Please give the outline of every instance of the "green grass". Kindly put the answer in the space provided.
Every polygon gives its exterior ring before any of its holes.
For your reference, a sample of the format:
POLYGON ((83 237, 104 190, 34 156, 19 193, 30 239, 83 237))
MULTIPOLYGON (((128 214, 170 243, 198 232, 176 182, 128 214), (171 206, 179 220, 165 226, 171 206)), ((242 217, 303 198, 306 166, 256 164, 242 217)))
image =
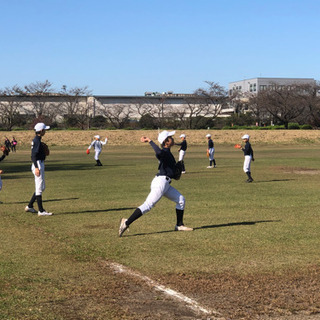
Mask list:
MULTIPOLYGON (((252 165, 252 173, 255 183, 245 184, 246 177, 242 170, 243 153, 228 146, 216 146, 217 169, 208 170, 204 147, 189 147, 185 160, 187 173, 180 180, 172 183, 186 198, 185 225, 195 228, 194 232, 174 232, 175 218, 175 205, 164 198, 148 213, 130 226, 130 232, 126 232, 122 238, 118 237, 119 219, 130 215, 136 207, 143 203, 149 191, 151 181, 156 173, 157 163, 152 148, 146 145, 137 148, 109 147, 104 150, 100 158, 104 166, 100 168, 94 166, 93 155, 86 155, 83 149, 52 148, 50 157, 46 161, 46 190, 43 195, 45 209, 55 212, 53 217, 40 217, 23 211, 34 190, 33 176, 30 171, 30 150, 19 150, 0 163, 0 168, 6 172, 2 175, 3 189, 0 193, 0 223, 0 319, 45 319, 59 319, 50 306, 58 301, 65 304, 69 296, 80 298, 86 295, 80 289, 97 284, 102 275, 93 267, 104 259, 119 262, 152 277, 164 277, 169 274, 214 274, 232 271, 239 274, 252 273, 283 273, 290 269, 299 269, 319 263, 319 205, 320 145, 254 147, 256 160, 252 165), (314 169, 313 174, 306 169, 314 169)), ((103 314, 113 320, 111 304, 105 302, 103 314)), ((82 318, 88 318, 93 310, 88 307, 82 318)), ((177 155, 177 148, 172 151, 177 155)))

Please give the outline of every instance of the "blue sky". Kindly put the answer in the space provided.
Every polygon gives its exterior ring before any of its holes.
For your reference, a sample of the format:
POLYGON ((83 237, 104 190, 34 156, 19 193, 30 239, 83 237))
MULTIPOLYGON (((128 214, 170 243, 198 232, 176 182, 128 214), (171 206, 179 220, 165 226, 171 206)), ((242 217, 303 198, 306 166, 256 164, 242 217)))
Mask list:
POLYGON ((142 95, 147 91, 190 93, 201 87, 206 87, 205 81, 214 81, 227 88, 229 82, 256 77, 303 77, 320 79, 320 20, 320 0, 231 0, 227 1, 217 0, 114 0, 0 0, 1 15, 0 24, 0 88, 17 84, 22 86, 33 82, 49 80, 57 90, 63 85, 70 87, 88 87, 95 95, 142 95))

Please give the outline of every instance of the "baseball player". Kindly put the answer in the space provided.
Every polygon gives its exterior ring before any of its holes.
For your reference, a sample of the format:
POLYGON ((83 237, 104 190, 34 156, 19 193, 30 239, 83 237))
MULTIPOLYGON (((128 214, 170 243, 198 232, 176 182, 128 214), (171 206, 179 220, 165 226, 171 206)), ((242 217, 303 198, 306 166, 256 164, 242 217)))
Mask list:
POLYGON ((176 203, 176 212, 177 222, 175 227, 175 231, 190 231, 194 230, 183 225, 183 219, 185 204, 185 199, 183 195, 170 185, 172 180, 175 176, 176 168, 176 161, 170 150, 170 149, 174 144, 174 140, 172 136, 175 134, 175 131, 167 132, 169 131, 162 131, 158 136, 158 141, 163 146, 161 150, 149 137, 141 137, 141 142, 148 142, 154 150, 156 157, 159 161, 158 172, 152 181, 151 186, 151 191, 143 204, 136 209, 128 219, 122 218, 120 222, 119 235, 121 237, 123 233, 127 230, 130 224, 152 209, 159 200, 164 196, 176 203))
POLYGON ((11 143, 11 148, 12 152, 16 152, 17 139, 16 141, 15 137, 13 137, 11 143))
POLYGON ((247 174, 248 178, 246 182, 250 183, 254 180, 253 179, 251 175, 251 168, 250 170, 251 165, 251 161, 254 161, 253 150, 249 141, 250 137, 248 134, 244 134, 241 139, 245 142, 245 147, 240 149, 244 152, 244 158, 245 156, 244 162, 243 169, 246 174, 247 174))
POLYGON ((96 160, 96 165, 94 166, 102 166, 102 164, 99 159, 99 156, 102 150, 102 146, 107 144, 108 138, 106 137, 104 142, 102 141, 100 141, 100 135, 98 135, 94 136, 94 140, 95 139, 90 145, 87 150, 88 155, 90 152, 91 147, 94 147, 95 153, 94 159, 96 160))
MULTIPOLYGON (((186 136, 185 134, 181 134, 180 137, 182 142, 180 143, 176 143, 176 145, 180 146, 179 151, 178 149, 179 155, 179 161, 183 161, 187 149, 187 145, 186 136)), ((182 162, 182 172, 184 175, 185 171, 185 167, 184 162, 182 162)))
MULTIPOLYGON (((2 189, 2 184, 1 175, 3 172, 4 171, 0 169, 0 192, 2 189)), ((5 151, 3 149, 3 154, 0 158, 0 162, 5 159, 6 155, 5 151)), ((2 203, 0 200, 0 205, 2 203)))
POLYGON ((30 200, 29 204, 25 207, 25 211, 35 213, 37 212, 33 206, 36 200, 38 205, 38 216, 50 216, 54 213, 48 212, 43 208, 42 199, 42 194, 45 189, 45 160, 47 155, 49 155, 49 151, 46 146, 41 140, 42 138, 50 127, 45 125, 44 123, 37 123, 34 128, 35 132, 35 136, 32 142, 31 155, 32 164, 31 169, 35 179, 35 191, 30 200))
POLYGON ((207 134, 206 137, 208 141, 207 153, 209 156, 209 166, 206 168, 211 168, 216 167, 216 162, 214 158, 214 154, 215 150, 214 147, 214 143, 212 139, 211 138, 211 134, 207 134), (211 165, 213 164, 214 166, 211 165))

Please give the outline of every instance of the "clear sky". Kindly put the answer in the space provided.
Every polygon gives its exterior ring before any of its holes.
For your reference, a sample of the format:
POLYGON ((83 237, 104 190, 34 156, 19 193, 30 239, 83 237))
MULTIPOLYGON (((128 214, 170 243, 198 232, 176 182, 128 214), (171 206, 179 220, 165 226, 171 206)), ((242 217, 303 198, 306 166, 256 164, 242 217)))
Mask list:
POLYGON ((214 81, 227 88, 229 82, 256 77, 300 77, 320 79, 320 0, 126 0, 0 0, 0 88, 17 84, 21 86, 35 82, 49 80, 58 91, 63 84, 69 87, 88 87, 95 95, 143 95, 147 91, 190 93, 201 87, 206 87, 205 81, 214 81))

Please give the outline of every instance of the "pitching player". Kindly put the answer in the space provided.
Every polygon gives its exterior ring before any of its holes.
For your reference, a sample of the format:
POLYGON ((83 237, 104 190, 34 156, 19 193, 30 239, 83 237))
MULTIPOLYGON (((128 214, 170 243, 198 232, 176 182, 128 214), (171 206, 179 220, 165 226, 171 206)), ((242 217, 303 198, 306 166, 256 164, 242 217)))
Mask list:
POLYGON ((185 204, 185 199, 183 195, 170 185, 172 180, 175 176, 176 168, 176 161, 170 150, 170 149, 174 144, 174 140, 172 136, 175 134, 175 131, 170 132, 166 131, 162 131, 158 136, 158 141, 163 146, 161 150, 149 137, 142 137, 140 142, 148 142, 154 150, 156 157, 159 161, 158 173, 156 175, 151 184, 151 191, 143 204, 136 209, 128 219, 122 218, 120 222, 119 233, 120 238, 126 229, 127 230, 130 224, 152 209, 159 200, 164 196, 176 203, 176 212, 177 222, 175 228, 176 231, 190 231, 194 230, 183 225, 183 219, 185 204))
MULTIPOLYGON (((102 166, 102 164, 99 159, 99 156, 102 150, 102 146, 107 144, 108 138, 106 137, 104 142, 102 141, 100 141, 100 135, 93 136, 95 140, 93 141, 92 142, 88 148, 89 151, 92 148, 90 147, 94 147, 95 153, 94 159, 96 160, 96 165, 94 166, 102 166)), ((88 151, 87 153, 89 153, 88 151)))
POLYGON ((207 153, 209 154, 209 166, 206 168, 211 168, 216 167, 216 162, 214 158, 214 154, 215 150, 214 147, 214 143, 212 139, 211 138, 211 134, 207 134, 206 137, 208 141, 207 153), (213 164, 214 166, 211 165, 213 164))
POLYGON ((46 146, 40 141, 50 127, 45 125, 44 123, 37 123, 34 128, 35 132, 35 136, 32 142, 31 156, 32 164, 31 169, 35 179, 35 191, 30 200, 29 204, 25 207, 25 211, 35 213, 37 212, 33 206, 35 201, 37 201, 38 208, 38 216, 51 216, 52 214, 51 212, 47 212, 43 207, 42 200, 42 194, 45 189, 45 168, 46 150, 46 146))
POLYGON ((243 169, 246 174, 248 177, 247 182, 250 183, 254 180, 253 179, 251 175, 251 161, 254 161, 253 150, 249 141, 250 137, 248 134, 246 134, 242 136, 242 139, 245 143, 245 147, 240 149, 244 152, 244 158, 245 156, 244 162, 243 169))
MULTIPOLYGON (((187 145, 186 136, 185 134, 181 134, 180 137, 182 142, 180 143, 176 143, 176 145, 180 146, 179 150, 179 161, 183 161, 184 160, 184 157, 187 149, 187 145)), ((185 168, 184 161, 182 164, 182 172, 184 175, 185 171, 185 168)))

